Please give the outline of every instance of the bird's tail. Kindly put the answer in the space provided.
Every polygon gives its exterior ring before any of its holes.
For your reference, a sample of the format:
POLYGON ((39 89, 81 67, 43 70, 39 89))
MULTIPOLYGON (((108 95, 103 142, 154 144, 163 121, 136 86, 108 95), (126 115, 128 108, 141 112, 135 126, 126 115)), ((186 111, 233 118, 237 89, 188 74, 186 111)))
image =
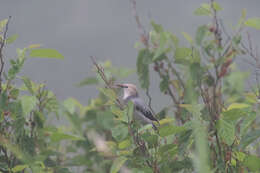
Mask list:
POLYGON ((158 129, 154 123, 152 123, 152 126, 155 131, 158 131, 158 129))
POLYGON ((158 119, 156 119, 156 121, 160 127, 160 123, 158 119))

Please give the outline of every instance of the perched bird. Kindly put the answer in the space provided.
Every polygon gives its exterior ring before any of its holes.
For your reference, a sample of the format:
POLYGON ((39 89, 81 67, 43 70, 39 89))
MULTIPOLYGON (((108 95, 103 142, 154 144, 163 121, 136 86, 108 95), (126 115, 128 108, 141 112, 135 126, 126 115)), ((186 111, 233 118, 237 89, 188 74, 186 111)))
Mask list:
POLYGON ((132 101, 134 105, 134 119, 138 120, 143 124, 152 124, 153 127, 156 131, 157 129, 153 122, 155 121, 159 123, 159 122, 154 116, 151 110, 150 109, 139 96, 138 93, 136 86, 132 84, 117 84, 118 87, 123 88, 123 93, 124 91, 123 98, 125 104, 129 103, 128 102, 128 101, 132 101))

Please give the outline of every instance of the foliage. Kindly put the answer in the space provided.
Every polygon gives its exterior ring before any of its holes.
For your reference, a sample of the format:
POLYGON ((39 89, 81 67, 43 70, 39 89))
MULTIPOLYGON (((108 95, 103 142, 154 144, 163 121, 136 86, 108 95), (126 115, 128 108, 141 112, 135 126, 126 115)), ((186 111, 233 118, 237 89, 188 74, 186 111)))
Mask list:
MULTIPOLYGON (((161 120, 157 131, 153 130, 151 125, 141 126, 132 119, 134 106, 131 102, 126 105, 121 104, 118 89, 114 87, 114 83, 120 78, 125 78, 134 71, 130 69, 113 67, 109 61, 98 64, 92 58, 96 72, 96 76, 88 77, 81 81, 77 86, 92 85, 97 86, 99 93, 98 97, 90 100, 88 105, 83 105, 73 97, 60 102, 44 83, 37 84, 25 76, 18 76, 25 62, 31 57, 64 59, 63 55, 56 50, 43 48, 36 44, 17 50, 17 58, 11 59, 9 69, 0 72, 0 172, 57 172, 61 173, 78 172, 131 172, 135 173, 190 172, 260 172, 259 139, 260 135, 259 112, 259 82, 257 76, 255 86, 250 91, 246 91, 245 86, 247 79, 252 78, 253 74, 242 72, 236 67, 237 60, 245 56, 252 61, 255 69, 259 70, 258 58, 249 41, 249 49, 245 44, 243 31, 248 27, 259 29, 259 18, 252 18, 246 19, 246 11, 243 9, 242 15, 237 24, 233 35, 223 36, 224 27, 220 25, 217 14, 223 9, 216 1, 210 3, 203 3, 193 14, 200 16, 206 16, 210 19, 210 23, 198 27, 196 34, 194 38, 187 33, 182 33, 188 45, 181 45, 176 35, 163 29, 161 25, 151 22, 152 29, 148 35, 142 34, 141 41, 138 45, 144 45, 139 50, 136 64, 140 85, 149 95, 150 77, 150 70, 155 71, 160 78, 158 85, 161 92, 171 99, 171 106, 164 106, 156 116, 161 120)), ((0 21, 1 42, 0 59, 3 70, 5 58, 2 51, 4 46, 13 43, 18 36, 14 35, 7 38, 6 34, 10 18, 0 21)), ((143 29, 137 15, 136 18, 139 29, 143 29)))

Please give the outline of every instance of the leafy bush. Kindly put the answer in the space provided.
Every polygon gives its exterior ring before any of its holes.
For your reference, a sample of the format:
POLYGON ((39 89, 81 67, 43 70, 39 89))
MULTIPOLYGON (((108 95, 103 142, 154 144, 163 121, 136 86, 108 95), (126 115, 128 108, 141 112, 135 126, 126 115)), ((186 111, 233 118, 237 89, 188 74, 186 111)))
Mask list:
POLYGON ((188 46, 179 44, 179 38, 172 33, 163 29, 161 25, 151 22, 152 29, 148 34, 142 25, 136 11, 134 0, 132 2, 134 15, 140 32, 140 40, 137 61, 137 72, 141 87, 146 91, 150 104, 152 100, 149 95, 150 77, 150 71, 156 72, 161 80, 158 84, 161 92, 171 99, 171 107, 165 107, 156 115, 160 122, 159 131, 154 131, 150 125, 140 127, 132 118, 133 110, 133 104, 123 105, 118 94, 119 90, 114 87, 115 80, 125 78, 134 71, 130 69, 113 67, 109 61, 99 64, 92 58, 97 75, 83 80, 78 86, 95 85, 99 91, 99 97, 90 100, 88 105, 83 105, 73 98, 69 98, 64 101, 58 101, 53 93, 47 89, 44 83, 37 84, 25 76, 18 76, 24 64, 30 57, 53 58, 63 59, 62 55, 54 49, 42 49, 37 45, 31 45, 23 49, 17 49, 17 59, 10 59, 10 66, 8 70, 4 70, 4 61, 3 48, 16 40, 16 35, 7 38, 7 33, 9 18, 0 22, 1 39, 0 52, 0 172, 109 172, 113 173, 120 172, 153 173, 166 172, 255 172, 260 171, 259 142, 260 131, 259 116, 259 89, 258 71, 260 67, 258 54, 254 50, 249 33, 245 34, 244 30, 248 27, 260 29, 260 18, 246 18, 246 11, 242 10, 242 15, 234 29, 232 35, 227 34, 224 26, 217 15, 223 8, 214 1, 202 4, 193 14, 200 16, 208 16, 210 23, 198 27, 195 37, 183 32, 183 37, 187 40, 188 46), (252 74, 239 70, 237 64, 241 58, 252 65, 252 74), (246 81, 250 79, 256 79, 255 86, 248 89, 250 85, 246 85, 246 81), (23 85, 17 85, 17 81, 21 81, 23 85))

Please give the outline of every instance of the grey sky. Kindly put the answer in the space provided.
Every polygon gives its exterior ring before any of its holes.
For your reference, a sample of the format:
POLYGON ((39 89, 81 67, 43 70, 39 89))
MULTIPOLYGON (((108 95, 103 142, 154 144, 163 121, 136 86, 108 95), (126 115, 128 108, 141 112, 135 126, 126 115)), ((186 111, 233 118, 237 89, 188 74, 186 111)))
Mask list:
MULTIPOLYGON (((89 98, 93 97, 97 94, 97 90, 93 87, 76 88, 75 84, 85 77, 93 75, 91 62, 89 56, 93 55, 102 60, 110 59, 116 65, 135 68, 135 64, 137 51, 133 46, 138 39, 138 34, 135 22, 132 16, 130 2, 127 0, 25 0, 1 0, 0 13, 1 20, 11 15, 12 19, 8 35, 16 34, 20 35, 17 41, 6 49, 6 54, 9 58, 15 56, 15 48, 22 48, 34 43, 40 43, 46 48, 54 48, 61 52, 66 58, 62 61, 58 60, 40 59, 29 59, 26 64, 22 74, 28 76, 38 82, 47 81, 48 87, 55 92, 58 98, 64 99, 70 96, 78 99, 86 105, 89 98)), ((193 34, 195 33, 197 27, 203 22, 207 22, 207 17, 202 17, 194 16, 193 11, 202 3, 208 1, 198 0, 137 0, 138 11, 143 22, 148 26, 151 18, 161 24, 168 30, 173 32, 181 37, 180 32, 184 31, 193 34)), ((259 8, 260 4, 260 0, 219 0, 218 2, 225 8, 220 17, 225 18, 225 22, 228 26, 236 23, 241 14, 241 9, 246 8, 248 13, 248 17, 253 17, 260 16, 259 8)), ((162 94, 158 92, 157 77, 153 77, 152 82, 151 95, 157 98, 162 98, 162 94)), ((260 43, 260 31, 248 30, 252 33, 255 43, 260 43)), ((136 74, 127 81, 137 83, 136 74)), ((153 103, 159 109, 160 104, 153 103)))

